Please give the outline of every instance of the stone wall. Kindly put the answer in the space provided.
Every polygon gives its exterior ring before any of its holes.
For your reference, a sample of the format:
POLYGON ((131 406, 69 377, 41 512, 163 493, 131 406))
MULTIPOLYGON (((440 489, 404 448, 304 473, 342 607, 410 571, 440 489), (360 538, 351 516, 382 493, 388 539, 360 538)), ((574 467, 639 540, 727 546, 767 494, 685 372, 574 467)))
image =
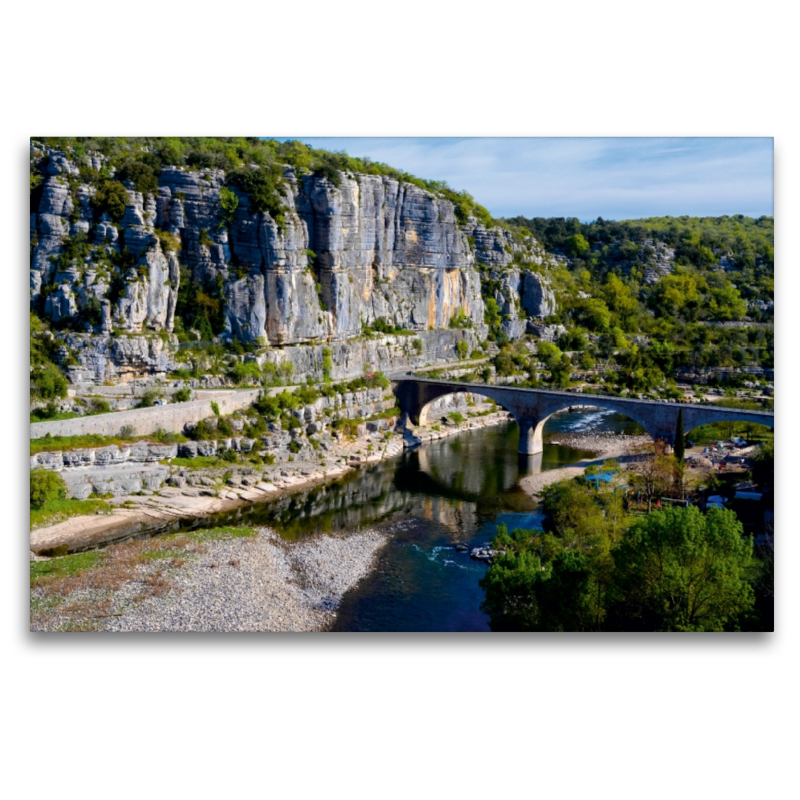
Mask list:
POLYGON ((161 429, 171 432, 181 432, 186 423, 195 423, 211 415, 210 401, 216 402, 223 415, 248 407, 258 396, 260 389, 250 389, 226 392, 214 392, 201 399, 163 406, 90 416, 68 420, 38 422, 30 424, 30 439, 41 438, 49 434, 53 436, 73 436, 91 434, 110 436, 118 435, 124 426, 130 426, 134 429, 132 435, 147 435, 161 429))

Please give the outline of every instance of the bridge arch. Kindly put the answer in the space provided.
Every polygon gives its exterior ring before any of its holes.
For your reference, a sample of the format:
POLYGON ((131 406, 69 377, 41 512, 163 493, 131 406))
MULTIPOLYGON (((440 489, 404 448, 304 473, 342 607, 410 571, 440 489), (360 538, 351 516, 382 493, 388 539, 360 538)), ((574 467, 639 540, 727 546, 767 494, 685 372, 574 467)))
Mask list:
MULTIPOLYGON (((538 453, 543 451, 543 434, 546 423, 556 414, 574 408, 580 408, 608 410, 626 417, 639 425, 653 440, 659 436, 648 428, 648 424, 629 409, 625 408, 615 407, 611 404, 600 405, 594 402, 579 402, 573 403, 565 403, 558 407, 551 408, 537 420, 531 420, 529 425, 526 421, 525 434, 528 439, 526 444, 528 453, 538 453)), ((522 445, 523 427, 520 423, 520 452, 522 452, 522 445)))
POLYGON ((701 424, 725 420, 755 422, 775 428, 773 412, 748 411, 715 406, 612 397, 604 395, 576 394, 561 391, 490 384, 473 384, 444 380, 403 376, 395 379, 395 391, 400 407, 414 424, 426 424, 432 401, 450 394, 468 392, 489 398, 511 414, 520 426, 520 453, 526 455, 541 453, 543 448, 542 432, 547 421, 554 413, 579 405, 611 410, 638 422, 652 439, 673 442, 679 418, 682 412, 684 432, 701 424))
POLYGON ((483 393, 474 389, 467 389, 455 391, 446 391, 431 399, 424 403, 419 411, 417 423, 421 426, 427 425, 430 421, 429 416, 432 410, 433 405, 439 400, 450 395, 467 394, 492 400, 497 405, 509 413, 515 416, 513 409, 508 407, 502 402, 491 397, 489 393, 483 393))

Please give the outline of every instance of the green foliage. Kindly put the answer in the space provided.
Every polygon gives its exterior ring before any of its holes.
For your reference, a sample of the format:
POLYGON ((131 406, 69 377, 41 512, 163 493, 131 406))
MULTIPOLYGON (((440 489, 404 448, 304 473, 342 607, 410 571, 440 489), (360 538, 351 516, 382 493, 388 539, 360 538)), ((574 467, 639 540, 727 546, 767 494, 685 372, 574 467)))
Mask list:
POLYGON ((584 236, 578 232, 570 236, 567 241, 567 249, 570 255, 574 257, 578 257, 586 255, 590 249, 590 244, 584 236))
POLYGON ((55 500, 66 498, 66 485, 63 479, 58 473, 39 468, 30 471, 30 504, 40 509, 47 504, 55 500))
POLYGON ((414 350, 418 355, 422 354, 423 350, 423 343, 421 339, 417 337, 412 340, 412 345, 414 350))
POLYGON ((110 179, 103 179, 98 186, 91 202, 96 214, 107 213, 112 220, 118 221, 123 217, 129 200, 127 191, 121 183, 110 179))
POLYGON ((103 551, 94 550, 88 552, 66 555, 41 561, 30 561, 30 583, 31 587, 38 585, 48 580, 66 577, 91 569, 101 563, 104 557, 103 551))
POLYGON ((215 416, 219 417, 220 415, 220 411, 219 406, 215 401, 211 401, 210 403, 211 409, 215 416))
POLYGON ((384 317, 379 317, 370 326, 362 322, 362 334, 368 336, 374 333, 378 333, 390 335, 411 335, 411 331, 404 328, 395 326, 391 321, 384 317))
POLYGON ((448 419, 459 426, 464 420, 464 417, 462 413, 455 411, 448 414, 448 419))
POLYGON ((114 177, 119 180, 132 182, 136 191, 145 194, 157 195, 158 191, 158 178, 156 173, 152 166, 141 161, 133 160, 129 160, 124 162, 114 177))
MULTIPOLYGON (((105 447, 111 445, 120 445, 137 441, 160 441, 158 433, 141 436, 134 435, 132 426, 123 426, 119 436, 105 436, 97 434, 86 434, 74 436, 52 436, 48 434, 44 437, 30 440, 29 444, 30 456, 40 452, 67 450, 95 447, 105 447)), ((186 441, 182 434, 170 434, 173 441, 186 441)))
POLYGON ((719 631, 737 628, 740 616, 753 607, 754 593, 748 579, 753 565, 752 539, 742 537, 742 525, 731 510, 712 508, 704 516, 695 506, 653 512, 633 524, 614 555, 615 570, 614 607, 611 612, 616 627, 627 630, 683 631, 719 631))
POLYGON ((220 468, 228 466, 227 462, 216 456, 197 456, 192 458, 178 457, 170 459, 170 465, 194 470, 220 468))
POLYGON ((463 308, 459 305, 449 322, 449 328, 454 329, 459 329, 472 328, 472 319, 466 315, 463 308))
POLYGON ((153 407, 160 396, 160 392, 154 389, 148 389, 142 396, 136 407, 139 408, 146 408, 153 407))
POLYGON ((625 511, 622 499, 612 487, 594 488, 591 483, 580 478, 549 485, 542 493, 542 507, 547 515, 543 530, 515 530, 510 533, 499 525, 491 546, 500 551, 481 582, 486 592, 483 608, 490 614, 492 630, 735 630, 745 620, 753 604, 754 571, 751 539, 742 536, 742 527, 731 510, 712 509, 704 516, 696 507, 674 508, 637 518, 625 511))
POLYGON ((232 224, 235 213, 239 205, 239 199, 236 193, 226 186, 221 187, 219 196, 221 209, 219 225, 220 229, 228 227, 232 224))
POLYGON ((191 389, 188 387, 183 387, 176 392, 174 396, 175 401, 180 402, 188 402, 191 398, 191 389))
POLYGON ((100 513, 111 513, 111 508, 105 501, 98 499, 79 500, 71 499, 55 499, 45 503, 42 507, 30 505, 30 523, 31 529, 47 525, 54 524, 70 517, 84 515, 100 513))
POLYGON ((285 226, 285 215, 286 209, 283 204, 281 193, 285 185, 279 165, 272 165, 268 168, 264 167, 259 169, 243 169, 235 171, 228 176, 228 184, 248 194, 251 208, 256 211, 270 214, 280 229, 285 226))
POLYGON ((181 249, 182 246, 180 237, 163 230, 156 230, 156 234, 160 242, 161 248, 164 253, 178 253, 181 249))
POLYGON ((230 372, 230 375, 237 384, 247 383, 254 384, 260 382, 262 376, 262 372, 257 362, 251 361, 249 362, 236 362, 230 372))
POLYGON ((465 359, 469 351, 469 346, 467 342, 463 340, 457 342, 456 348, 459 359, 465 359))
POLYGON ((62 372, 55 364, 47 363, 35 367, 31 374, 31 398, 49 399, 66 397, 68 384, 62 372))
POLYGON ((292 439, 288 444, 288 448, 291 453, 295 454, 299 453, 301 449, 301 445, 299 443, 296 439, 292 439))
POLYGON ((497 329, 502 321, 502 318, 499 306, 495 298, 491 297, 485 301, 484 322, 488 325, 490 329, 497 329))
POLYGON ((325 383, 330 383, 331 379, 330 374, 333 366, 332 357, 332 352, 330 348, 325 347, 321 350, 323 355, 322 362, 323 375, 325 383))

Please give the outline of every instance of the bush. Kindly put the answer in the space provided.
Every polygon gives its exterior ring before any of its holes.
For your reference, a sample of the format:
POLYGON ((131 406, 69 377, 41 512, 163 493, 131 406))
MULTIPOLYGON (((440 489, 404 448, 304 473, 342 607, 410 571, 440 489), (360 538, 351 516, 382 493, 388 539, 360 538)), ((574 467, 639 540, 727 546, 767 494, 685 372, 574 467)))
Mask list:
POLYGON ((466 358, 469 348, 467 342, 462 340, 458 342, 456 347, 459 359, 463 359, 466 358))
POLYGON ((40 468, 30 471, 30 505, 40 508, 55 500, 66 498, 66 485, 60 474, 40 468))
POLYGON ((220 411, 219 406, 215 401, 211 401, 210 405, 212 411, 216 416, 220 416, 220 411))
POLYGON ((256 361, 249 362, 237 362, 233 367, 230 374, 238 385, 244 382, 253 383, 259 382, 261 378, 261 369, 256 361))
POLYGON ((124 439, 129 438, 135 436, 135 429, 133 425, 123 425, 120 430, 120 437, 124 439))
POLYGON ((31 384, 32 394, 46 400, 56 398, 62 398, 67 396, 67 380, 58 368, 53 363, 49 363, 35 369, 31 376, 31 384))
POLYGON ((176 392, 174 396, 175 401, 180 402, 185 402, 190 401, 191 397, 191 390, 187 387, 183 387, 176 392))
POLYGON ((224 186, 220 190, 220 204, 222 212, 220 222, 220 228, 231 226, 235 212, 239 205, 239 198, 232 190, 224 186))
POLYGON ((449 414, 448 417, 453 423, 457 424, 461 424, 464 420, 464 416, 460 412, 456 411, 449 414))
POLYGON ((114 220, 118 221, 123 218, 128 202, 128 195, 127 191, 121 183, 111 180, 105 180, 100 184, 91 201, 94 208, 98 214, 107 213, 114 220))
POLYGON ((296 454, 301 450, 301 446, 296 439, 289 442, 288 448, 291 453, 296 454))
POLYGON ((155 389, 147 390, 136 407, 139 408, 146 408, 153 407, 155 403, 159 396, 159 394, 155 389))

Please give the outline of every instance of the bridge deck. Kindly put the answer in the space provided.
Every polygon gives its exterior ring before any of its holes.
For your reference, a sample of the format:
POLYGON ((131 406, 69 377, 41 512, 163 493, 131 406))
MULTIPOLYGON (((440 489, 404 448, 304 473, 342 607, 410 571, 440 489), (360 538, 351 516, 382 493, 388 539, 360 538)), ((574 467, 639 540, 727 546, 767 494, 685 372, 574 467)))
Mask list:
POLYGON ((649 400, 611 395, 600 395, 545 389, 489 384, 467 383, 449 380, 422 378, 414 376, 391 376, 393 382, 413 382, 452 388, 452 392, 473 392, 477 394, 485 393, 486 389, 497 390, 505 390, 516 393, 545 396, 562 399, 569 399, 572 405, 591 405, 590 400, 601 400, 607 403, 611 401, 621 404, 642 405, 664 408, 708 410, 708 411, 740 413, 759 416, 774 422, 774 412, 759 411, 733 408, 720 405, 697 403, 682 403, 671 401, 649 400))

